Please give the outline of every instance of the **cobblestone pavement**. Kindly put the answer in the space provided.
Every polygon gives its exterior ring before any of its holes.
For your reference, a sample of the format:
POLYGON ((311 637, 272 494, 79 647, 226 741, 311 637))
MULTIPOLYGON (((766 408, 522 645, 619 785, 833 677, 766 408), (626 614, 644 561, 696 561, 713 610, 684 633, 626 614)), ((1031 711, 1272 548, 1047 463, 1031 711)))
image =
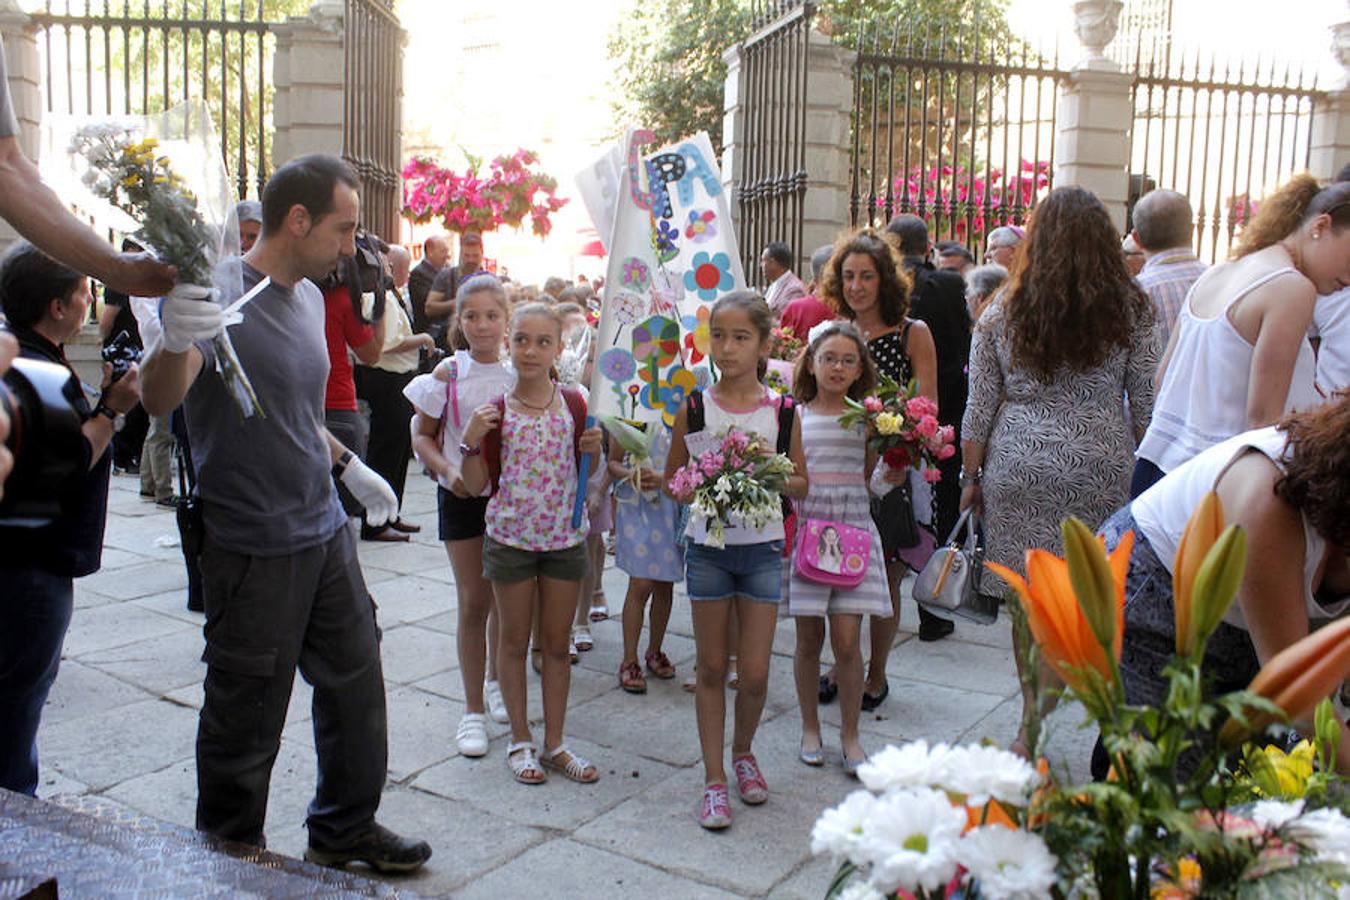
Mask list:
MULTIPOLYGON (((470 897, 518 896, 543 888, 553 898, 623 896, 820 898, 829 882, 832 865, 809 854, 809 831, 818 814, 857 786, 839 767, 837 703, 823 708, 829 763, 816 770, 797 761, 799 725, 792 679, 793 624, 779 622, 768 701, 755 749, 772 792, 768 804, 751 810, 733 799, 734 826, 724 834, 706 833, 695 822, 702 787, 692 697, 679 688, 694 655, 687 601, 679 587, 665 649, 681 674, 673 681, 650 680, 646 695, 623 694, 615 677, 621 654, 619 613, 627 580, 608 557, 603 583, 614 617, 593 627, 596 643, 573 670, 567 730, 572 745, 599 765, 603 778, 587 787, 556 777, 540 788, 515 784, 505 764, 507 726, 490 723, 490 755, 473 761, 457 755, 453 732, 464 707, 455 649, 455 594, 445 549, 436 539, 433 485, 410 471, 404 517, 424 527, 409 544, 361 544, 364 575, 379 607, 389 718, 389 774, 379 819, 394 829, 430 840, 435 855, 424 871, 397 883, 421 894, 470 897)), ((43 796, 91 794, 171 822, 192 826, 195 800, 194 739, 202 693, 201 616, 185 610, 185 577, 172 513, 139 498, 137 478, 114 476, 102 572, 76 582, 76 610, 40 734, 43 796)), ((913 633, 917 614, 907 598, 900 635, 889 665, 890 699, 862 720, 864 746, 870 751, 907 739, 1008 742, 1015 732, 1020 706, 1006 620, 992 627, 958 623, 954 637, 921 644, 913 633)), ((305 847, 304 815, 315 777, 309 688, 298 678, 272 781, 267 830, 270 849, 298 856, 305 847)), ((1062 709, 1048 723, 1052 761, 1082 774, 1092 736, 1078 728, 1082 710, 1062 709)), ((542 739, 538 680, 530 673, 530 707, 542 739)))

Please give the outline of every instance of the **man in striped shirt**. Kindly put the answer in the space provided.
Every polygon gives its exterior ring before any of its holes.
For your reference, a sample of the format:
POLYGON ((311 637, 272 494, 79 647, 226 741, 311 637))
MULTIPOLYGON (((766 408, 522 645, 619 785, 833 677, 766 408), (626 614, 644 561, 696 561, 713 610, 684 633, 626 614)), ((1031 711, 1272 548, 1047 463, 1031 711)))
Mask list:
POLYGON ((1145 255, 1145 262, 1137 277, 1138 283, 1156 306, 1158 324, 1165 342, 1169 340, 1179 311, 1192 285, 1208 267, 1196 257, 1191 245, 1193 222, 1192 209, 1186 197, 1175 191, 1160 189, 1145 194, 1134 207, 1132 236, 1145 255))

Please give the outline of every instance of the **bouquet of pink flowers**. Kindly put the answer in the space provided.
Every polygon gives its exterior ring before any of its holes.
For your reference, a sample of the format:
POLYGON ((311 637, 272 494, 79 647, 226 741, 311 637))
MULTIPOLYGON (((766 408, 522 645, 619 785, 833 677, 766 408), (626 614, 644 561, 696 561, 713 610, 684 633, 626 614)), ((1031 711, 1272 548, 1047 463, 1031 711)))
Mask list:
POLYGON ((940 481, 941 475, 935 464, 956 455, 954 427, 940 425, 937 418, 938 406, 934 401, 917 393, 915 381, 903 386, 882 374, 876 393, 859 401, 845 397, 847 409, 838 419, 844 427, 864 426, 869 436, 869 447, 879 453, 887 466, 897 469, 929 463, 923 471, 923 478, 930 483, 940 481))
POLYGON ((707 546, 718 548, 724 546, 725 527, 741 525, 757 529, 782 518, 781 491, 795 468, 787 456, 765 450, 758 438, 731 428, 723 434, 717 447, 704 452, 676 471, 670 482, 670 490, 679 502, 691 505, 691 514, 707 517, 707 546))

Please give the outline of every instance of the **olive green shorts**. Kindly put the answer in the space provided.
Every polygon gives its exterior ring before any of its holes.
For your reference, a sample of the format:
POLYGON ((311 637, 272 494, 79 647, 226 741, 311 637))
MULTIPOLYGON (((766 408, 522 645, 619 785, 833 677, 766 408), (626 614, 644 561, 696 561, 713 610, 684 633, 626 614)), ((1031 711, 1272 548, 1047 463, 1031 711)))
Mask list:
POLYGON ((541 576, 564 581, 580 581, 588 571, 589 562, 584 542, 563 549, 543 551, 533 551, 521 549, 500 543, 489 536, 484 536, 483 559, 484 577, 489 581, 503 583, 514 583, 541 576))

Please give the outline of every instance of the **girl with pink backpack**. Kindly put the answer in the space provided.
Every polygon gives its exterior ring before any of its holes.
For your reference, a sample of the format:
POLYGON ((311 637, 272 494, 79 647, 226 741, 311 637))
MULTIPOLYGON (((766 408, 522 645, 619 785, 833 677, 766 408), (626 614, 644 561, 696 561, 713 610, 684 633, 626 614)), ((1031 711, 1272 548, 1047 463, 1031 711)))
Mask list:
POLYGON ((845 396, 861 401, 872 392, 878 377, 862 337, 852 323, 837 321, 815 328, 809 345, 798 360, 793 385, 800 412, 803 449, 810 477, 809 494, 797 504, 791 565, 784 567, 783 611, 796 619, 795 680, 803 724, 799 757, 806 765, 821 766, 825 759, 818 710, 820 659, 828 620, 840 701, 843 768, 852 776, 867 758, 857 734, 864 686, 860 642, 862 616, 892 615, 881 544, 870 514, 868 484, 877 460, 861 427, 845 428, 838 419, 846 411, 845 396))

